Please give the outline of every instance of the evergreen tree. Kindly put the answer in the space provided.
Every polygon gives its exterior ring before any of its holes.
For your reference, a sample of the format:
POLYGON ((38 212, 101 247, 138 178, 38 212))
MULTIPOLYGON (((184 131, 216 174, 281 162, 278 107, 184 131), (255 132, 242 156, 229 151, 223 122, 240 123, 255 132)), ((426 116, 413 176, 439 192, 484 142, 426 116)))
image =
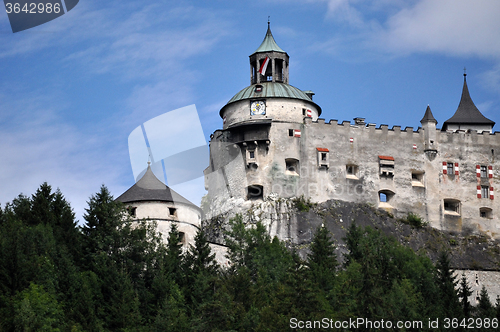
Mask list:
POLYGON ((454 271, 451 269, 449 256, 447 252, 443 251, 440 254, 438 261, 436 265, 437 271, 437 280, 440 290, 442 308, 441 317, 461 317, 462 311, 456 290, 458 282, 456 280, 456 276, 454 276, 454 271))
POLYGON ((331 239, 327 228, 322 225, 322 226, 317 229, 310 246, 310 252, 307 263, 309 270, 309 277, 326 295, 333 288, 336 270, 338 265, 334 243, 331 239))
POLYGON ((462 274, 461 280, 460 283, 460 288, 458 292, 458 295, 461 301, 461 303, 463 310, 463 315, 466 319, 467 318, 471 316, 471 305, 468 298, 471 294, 472 296, 472 291, 467 281, 465 274, 462 274))
POLYGON ((477 316, 483 318, 491 318, 495 317, 496 313, 490 301, 488 293, 484 285, 483 285, 481 289, 479 298, 479 302, 476 309, 477 311, 477 316))

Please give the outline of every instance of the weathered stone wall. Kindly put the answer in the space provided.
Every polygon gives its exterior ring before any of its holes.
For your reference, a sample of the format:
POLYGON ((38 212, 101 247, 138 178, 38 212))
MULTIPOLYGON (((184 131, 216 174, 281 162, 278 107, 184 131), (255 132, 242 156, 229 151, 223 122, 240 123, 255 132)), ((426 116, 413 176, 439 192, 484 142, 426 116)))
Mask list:
POLYGON ((191 206, 180 203, 175 204, 172 202, 156 202, 147 201, 143 202, 135 202, 127 204, 130 209, 136 207, 134 219, 138 220, 143 219, 152 220, 156 221, 158 231, 160 232, 165 243, 167 242, 168 236, 172 223, 176 223, 180 232, 184 233, 183 245, 187 249, 189 244, 194 244, 194 239, 198 230, 201 225, 201 211, 191 206), (175 213, 171 216, 169 208, 175 208, 175 213))
MULTIPOLYGON (((282 197, 297 197, 303 195, 317 202, 336 199, 352 202, 366 202, 385 209, 398 216, 403 216, 412 211, 430 222, 433 227, 460 232, 466 230, 485 233, 496 238, 500 237, 499 200, 477 197, 477 186, 486 186, 493 193, 500 176, 500 165, 494 153, 500 153, 500 134, 469 132, 442 132, 429 125, 415 131, 410 126, 403 130, 398 125, 390 129, 385 124, 376 129, 376 125, 358 126, 346 121, 341 124, 334 120, 327 123, 322 119, 303 118, 302 123, 294 121, 277 121, 256 127, 247 126, 214 132, 211 143, 211 165, 206 173, 207 179, 206 183, 211 197, 226 200, 230 197, 248 199, 248 186, 262 186, 261 198, 271 195, 282 197), (381 176, 379 156, 388 156, 394 158, 394 176, 381 176), (477 178, 476 165, 492 166, 492 177, 477 178), (453 164, 454 168, 451 174, 443 174, 443 162, 453 164), (446 207, 448 200, 457 202, 457 213, 446 207), (321 162, 319 149, 328 149, 326 162, 321 162), (260 140, 245 139, 245 132, 252 131, 260 140), (379 192, 388 193, 388 202, 381 202, 379 192), (481 217, 480 208, 492 209, 487 216, 481 217), (355 166, 354 174, 347 174, 347 165, 355 166), (255 161, 249 162, 249 151, 255 151, 255 161), (419 176, 421 180, 412 179, 412 172, 419 176)), ((237 112, 248 114, 248 104, 237 112)), ((293 102, 289 102, 284 112, 290 108, 293 102)))
POLYGON ((488 292, 490 302, 494 305, 496 304, 497 297, 500 296, 500 271, 489 271, 467 270, 455 270, 455 275, 457 280, 461 280, 463 274, 465 275, 468 283, 471 288, 472 293, 469 297, 469 302, 473 305, 478 305, 480 296, 480 293, 483 286, 484 285, 488 292))

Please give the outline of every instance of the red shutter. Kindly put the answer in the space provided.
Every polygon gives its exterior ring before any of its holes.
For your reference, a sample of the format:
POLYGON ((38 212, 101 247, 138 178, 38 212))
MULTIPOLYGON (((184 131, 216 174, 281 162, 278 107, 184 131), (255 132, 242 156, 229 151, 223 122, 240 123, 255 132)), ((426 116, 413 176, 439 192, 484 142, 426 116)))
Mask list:
POLYGON ((455 175, 458 176, 459 174, 459 164, 457 163, 455 163, 455 175))
POLYGON ((490 187, 490 199, 493 200, 494 200, 494 191, 493 187, 490 187))
POLYGON ((446 176, 447 172, 447 162, 443 162, 442 165, 443 163, 443 174, 445 174, 446 176))
POLYGON ((480 165, 476 165, 476 171, 477 177, 481 177, 480 169, 480 165))
POLYGON ((482 198, 481 191, 481 186, 477 186, 477 198, 482 198))
POLYGON ((489 178, 493 178, 493 173, 492 166, 488 166, 488 176, 489 178))

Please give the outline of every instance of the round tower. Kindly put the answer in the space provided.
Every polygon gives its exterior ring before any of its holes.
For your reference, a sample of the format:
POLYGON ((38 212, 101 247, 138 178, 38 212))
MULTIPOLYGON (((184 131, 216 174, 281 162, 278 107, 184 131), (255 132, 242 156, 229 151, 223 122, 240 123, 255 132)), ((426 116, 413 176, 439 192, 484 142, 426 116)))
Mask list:
POLYGON ((264 39, 260 46, 250 56, 250 85, 237 93, 220 111, 220 115, 223 120, 223 129, 247 123, 274 121, 281 121, 301 123, 306 116, 316 120, 321 113, 321 109, 312 99, 313 91, 303 91, 289 84, 289 55, 278 46, 273 36, 268 21, 268 28, 264 39))
POLYGON ((148 162, 148 167, 142 178, 130 188, 116 199, 126 205, 130 215, 135 220, 139 220, 143 219, 156 221, 158 229, 166 242, 170 229, 172 223, 176 223, 181 236, 181 241, 187 250, 189 244, 194 244, 194 238, 201 225, 201 217, 202 213, 200 209, 188 200, 161 182, 153 173, 148 162))

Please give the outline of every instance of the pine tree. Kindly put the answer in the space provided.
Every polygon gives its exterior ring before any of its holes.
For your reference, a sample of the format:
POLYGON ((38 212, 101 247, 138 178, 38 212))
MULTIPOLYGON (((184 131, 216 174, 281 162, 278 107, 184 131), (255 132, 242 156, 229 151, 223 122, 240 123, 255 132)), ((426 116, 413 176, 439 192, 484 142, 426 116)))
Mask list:
POLYGON ((309 278, 326 294, 333 288, 336 270, 338 266, 334 243, 331 239, 327 228, 322 225, 322 226, 317 229, 310 246, 311 253, 308 256, 307 264, 309 269, 309 278))
POLYGON ((466 318, 470 317, 471 313, 471 305, 468 299, 471 294, 473 293, 467 281, 465 274, 462 274, 461 280, 460 283, 460 288, 458 292, 458 295, 461 300, 461 304, 463 309, 463 314, 465 318, 466 318))
POLYGON ((488 293, 484 285, 483 285, 480 292, 479 302, 477 308, 476 307, 477 312, 477 316, 483 318, 491 318, 495 317, 495 311, 490 301, 488 293))
POLYGON ((456 276, 454 276, 454 271, 451 269, 449 256, 447 252, 443 251, 440 254, 438 261, 436 265, 437 271, 437 282, 439 286, 440 290, 442 307, 442 317, 460 317, 463 311, 461 308, 456 290, 456 287, 458 283, 456 280, 456 276))

